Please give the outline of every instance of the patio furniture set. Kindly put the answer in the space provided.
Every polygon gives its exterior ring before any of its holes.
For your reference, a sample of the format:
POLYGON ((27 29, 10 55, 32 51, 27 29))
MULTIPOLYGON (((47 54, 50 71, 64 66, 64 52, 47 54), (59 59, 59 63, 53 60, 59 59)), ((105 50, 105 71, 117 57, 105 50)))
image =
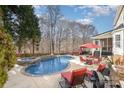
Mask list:
MULTIPOLYGON (((88 68, 84 67, 82 67, 82 68, 70 71, 61 73, 62 80, 59 83, 62 88, 75 88, 79 86, 79 85, 84 88, 119 88, 122 86, 118 84, 117 85, 113 84, 113 82, 111 81, 113 81, 111 77, 112 77, 111 74, 112 76, 110 68, 108 68, 107 64, 103 63, 100 63, 100 59, 99 58, 97 62, 99 63, 97 70, 89 70, 88 68)), ((86 62, 87 64, 87 60, 86 60, 81 57, 80 56, 80 60, 83 62, 86 62)), ((93 64, 96 62, 92 63, 93 64)))
POLYGON ((89 56, 86 58, 85 58, 82 56, 80 56, 80 60, 83 64, 83 62, 89 65, 95 64, 99 64, 102 60, 103 59, 99 57, 89 56))

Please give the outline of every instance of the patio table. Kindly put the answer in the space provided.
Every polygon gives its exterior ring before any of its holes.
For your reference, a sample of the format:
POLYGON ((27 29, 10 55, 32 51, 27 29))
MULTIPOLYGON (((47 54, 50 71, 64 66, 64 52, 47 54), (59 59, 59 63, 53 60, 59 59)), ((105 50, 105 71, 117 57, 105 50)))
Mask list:
POLYGON ((90 58, 90 60, 88 57, 87 62, 87 63, 91 65, 93 61, 94 60, 90 58))

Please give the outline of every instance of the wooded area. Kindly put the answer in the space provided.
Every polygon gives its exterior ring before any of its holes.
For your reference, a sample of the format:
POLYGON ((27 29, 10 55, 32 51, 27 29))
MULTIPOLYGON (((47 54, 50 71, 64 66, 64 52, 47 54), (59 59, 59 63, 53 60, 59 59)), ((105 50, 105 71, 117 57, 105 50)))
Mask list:
POLYGON ((59 53, 67 53, 78 52, 79 50, 79 46, 82 44, 89 42, 91 42, 91 36, 97 34, 97 31, 95 27, 91 24, 83 24, 83 23, 70 20, 66 19, 63 14, 63 17, 60 11, 60 7, 58 6, 46 6, 47 8, 47 12, 39 17, 39 23, 41 34, 42 32, 41 39, 40 52, 44 54, 47 53, 52 53, 50 54, 59 53))
POLYGON ((17 48, 17 53, 25 53, 34 54, 38 53, 43 54, 53 54, 78 52, 79 50, 79 46, 82 44, 89 42, 91 42, 91 36, 97 34, 97 31, 95 27, 91 24, 86 24, 72 20, 66 19, 64 15, 62 14, 60 10, 61 10, 60 6, 58 6, 50 5, 46 6, 45 5, 46 9, 45 13, 44 13, 38 17, 36 16, 34 6, 26 6, 22 5, 20 6, 1 6, 1 8, 3 12, 3 24, 7 31, 13 38, 15 44, 17 48))

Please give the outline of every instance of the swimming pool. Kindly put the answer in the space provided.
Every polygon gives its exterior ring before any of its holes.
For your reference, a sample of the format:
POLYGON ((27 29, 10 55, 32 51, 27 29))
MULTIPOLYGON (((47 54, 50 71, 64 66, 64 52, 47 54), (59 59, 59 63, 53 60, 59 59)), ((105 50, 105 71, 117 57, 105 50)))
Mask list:
POLYGON ((68 56, 59 56, 57 57, 53 57, 42 60, 41 59, 38 63, 28 66, 29 67, 25 68, 25 71, 26 73, 31 75, 33 76, 37 75, 35 76, 39 75, 37 76, 42 75, 43 75, 55 73, 64 69, 68 66, 69 62, 70 59, 71 61, 72 57, 68 56))

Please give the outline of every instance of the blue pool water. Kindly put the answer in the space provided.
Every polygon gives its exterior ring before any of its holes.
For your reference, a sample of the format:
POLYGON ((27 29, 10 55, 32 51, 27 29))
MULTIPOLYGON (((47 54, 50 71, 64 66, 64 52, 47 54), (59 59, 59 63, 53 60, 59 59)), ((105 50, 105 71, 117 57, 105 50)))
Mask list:
POLYGON ((60 56, 58 57, 54 57, 43 60, 41 60, 37 63, 29 66, 25 69, 25 72, 28 73, 32 75, 42 75, 54 73, 60 71, 64 69, 68 66, 70 58, 71 59, 73 58, 69 56, 60 56))
POLYGON ((33 61, 34 58, 28 57, 24 57, 26 58, 22 58, 18 61, 23 62, 29 62, 33 61))

